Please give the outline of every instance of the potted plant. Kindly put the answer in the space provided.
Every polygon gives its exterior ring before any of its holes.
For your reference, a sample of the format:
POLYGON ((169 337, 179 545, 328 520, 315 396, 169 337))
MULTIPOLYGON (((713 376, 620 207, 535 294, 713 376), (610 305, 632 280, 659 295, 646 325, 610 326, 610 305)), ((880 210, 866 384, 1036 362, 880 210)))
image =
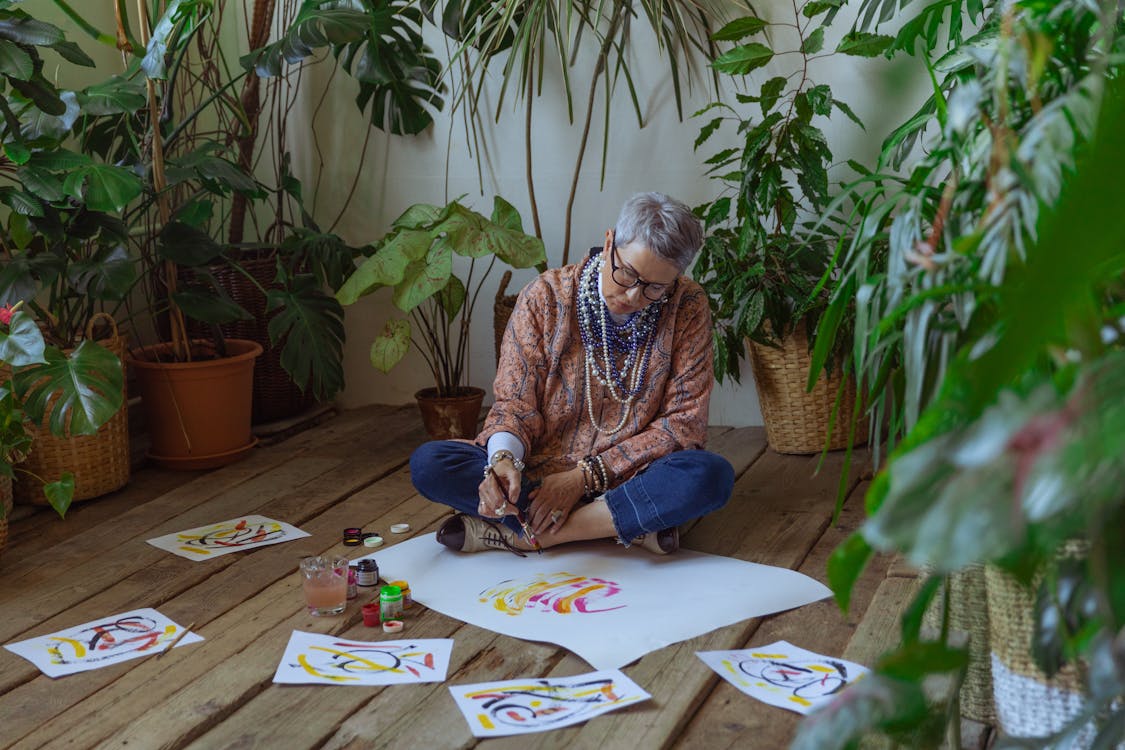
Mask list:
MULTIPOLYGON (((739 105, 754 105, 755 115, 744 115, 733 105, 717 101, 695 114, 719 113, 702 127, 696 149, 732 122, 741 147, 723 149, 708 159, 709 173, 724 186, 724 194, 697 210, 704 222, 706 237, 692 274, 709 293, 715 327, 716 377, 740 377, 739 361, 745 354, 743 342, 747 340, 770 447, 780 452, 805 453, 846 446, 861 438, 833 428, 833 404, 842 399, 843 414, 852 415, 855 389, 830 366, 824 378, 810 371, 811 335, 829 302, 825 284, 834 267, 839 238, 828 222, 816 219, 831 198, 828 173, 834 157, 816 121, 838 111, 860 125, 857 115, 824 84, 815 84, 809 67, 822 56, 826 29, 836 10, 836 3, 807 2, 793 5, 793 19, 781 24, 750 15, 730 22, 712 36, 715 40, 738 43, 711 63, 716 71, 740 79, 783 53, 798 61, 795 75, 773 77, 737 97, 739 105), (797 33, 798 48, 779 52, 757 40, 774 28, 792 27, 797 33), (806 395, 806 381, 817 383, 806 395)), ((878 41, 856 34, 844 38, 835 52, 852 55, 871 55, 882 49, 878 41)))
POLYGON ((372 344, 370 358, 374 367, 385 373, 399 363, 412 345, 424 357, 435 386, 421 389, 415 394, 428 432, 434 439, 475 436, 484 390, 464 384, 469 347, 469 323, 483 282, 498 260, 517 268, 528 268, 546 260, 542 241, 524 233, 519 213, 503 198, 496 196, 490 219, 455 201, 443 206, 415 203, 393 222, 391 231, 369 249, 368 254, 336 294, 342 304, 351 305, 361 297, 385 287, 391 289, 393 305, 411 318, 391 318, 372 344), (453 270, 454 255, 469 259, 464 281, 453 270))
MULTIPOLYGON (((1116 746, 1121 740, 1123 683, 1118 653, 1107 646, 1122 630, 1119 546, 1122 506, 1120 382, 1122 243, 1111 203, 1122 162, 1120 62, 1109 53, 1121 45, 1122 29, 1115 7, 1095 5, 963 6, 940 35, 931 21, 945 11, 934 3, 893 21, 900 30, 888 51, 924 58, 935 86, 931 98, 886 138, 876 167, 850 187, 859 206, 830 304, 843 309, 861 287, 865 305, 852 333, 821 323, 817 347, 842 338, 876 419, 889 426, 889 460, 868 491, 869 522, 835 551, 828 575, 844 609, 852 586, 874 549, 899 551, 931 572, 903 617, 903 644, 881 660, 868 686, 888 712, 874 712, 870 693, 856 693, 820 719, 802 730, 804 747, 825 747, 825 736, 842 745, 854 738, 843 722, 865 733, 915 727, 932 731, 907 743, 922 745, 964 717, 999 725, 998 747, 1116 746), (937 672, 952 680, 956 694, 928 704, 924 687, 937 672), (984 606, 957 596, 967 580, 986 593, 984 606), (949 637, 957 629, 969 634, 968 649, 949 637)), ((875 2, 867 19, 897 15, 875 2)))
POLYGON ((13 58, 1 82, 7 115, 0 124, 5 157, 0 160, 0 202, 9 209, 0 231, 4 260, 0 273, 0 305, 22 305, 21 315, 29 315, 49 344, 52 364, 39 372, 51 371, 49 393, 68 391, 57 412, 38 402, 26 410, 36 418, 22 426, 32 438, 20 478, 39 477, 39 482, 17 481, 16 494, 22 501, 43 502, 38 484, 65 482, 67 502, 95 497, 123 486, 129 480, 130 462, 126 408, 122 393, 111 398, 116 410, 98 419, 97 430, 89 430, 70 409, 89 410, 103 382, 112 377, 120 384, 120 360, 126 348, 111 312, 125 299, 135 278, 135 268, 125 251, 125 227, 114 214, 141 192, 142 182, 128 170, 75 151, 69 139, 75 119, 84 108, 111 110, 119 104, 93 95, 63 90, 43 75, 42 50, 57 53, 73 65, 92 66, 93 62, 58 27, 6 6, 0 10, 0 36, 13 58), (85 350, 80 360, 95 368, 75 367, 58 359, 86 342, 95 343, 95 321, 108 321, 99 340, 111 356, 91 358, 85 350), (68 385, 65 379, 76 374, 80 379, 68 385), (47 413, 57 414, 48 425, 47 413))

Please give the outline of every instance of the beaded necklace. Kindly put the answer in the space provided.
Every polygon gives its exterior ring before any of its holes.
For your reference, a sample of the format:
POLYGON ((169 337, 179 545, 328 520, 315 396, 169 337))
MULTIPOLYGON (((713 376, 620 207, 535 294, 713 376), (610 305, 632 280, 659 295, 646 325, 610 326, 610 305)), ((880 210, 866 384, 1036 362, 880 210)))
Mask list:
POLYGON ((624 427, 636 396, 642 391, 655 336, 656 323, 663 307, 663 300, 651 304, 619 324, 612 320, 598 288, 598 276, 605 262, 603 254, 589 258, 581 271, 577 294, 577 308, 580 332, 585 355, 585 391, 587 410, 592 426, 600 433, 613 435, 624 427), (592 384, 595 379, 607 388, 610 398, 624 407, 619 423, 611 429, 599 425, 593 411, 592 384), (616 366, 620 358, 621 366, 616 366))

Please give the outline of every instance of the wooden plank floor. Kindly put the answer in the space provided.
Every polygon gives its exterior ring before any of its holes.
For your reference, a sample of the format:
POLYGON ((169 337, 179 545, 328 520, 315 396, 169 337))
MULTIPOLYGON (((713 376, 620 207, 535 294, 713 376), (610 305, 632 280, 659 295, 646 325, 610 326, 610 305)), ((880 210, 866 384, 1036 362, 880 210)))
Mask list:
MULTIPOLYGON (((296 568, 300 556, 330 552, 355 557, 366 552, 340 544, 340 530, 349 525, 386 532, 391 523, 409 521, 417 535, 434 531, 448 512, 413 493, 407 463, 410 451, 425 439, 414 407, 370 407, 348 411, 274 445, 260 448, 240 463, 207 473, 178 473, 147 466, 119 493, 74 506, 64 522, 45 509, 13 522, 8 548, 0 555, 0 644, 21 640, 129 609, 153 606, 182 625, 193 623, 206 642, 148 658, 52 680, 5 649, 0 652, 0 747, 231 748, 470 748, 475 746, 557 748, 785 748, 800 717, 749 699, 719 678, 693 655, 700 650, 747 647, 782 639, 824 653, 873 658, 904 599, 891 594, 912 584, 892 574, 889 560, 877 559, 859 582, 846 619, 829 600, 766 618, 746 620, 649 654, 623 670, 653 696, 652 700, 569 729, 484 742, 475 741, 453 703, 446 684, 586 672, 586 663, 556 646, 513 640, 416 606, 408 617, 408 633, 415 638, 448 637, 456 639, 447 683, 376 688, 273 685, 272 676, 291 630, 299 629, 370 641, 384 637, 363 626, 356 602, 339 618, 311 618, 304 609, 296 568), (312 536, 196 564, 145 544, 148 538, 248 513, 259 513, 295 524, 312 536), (861 627, 868 613, 883 627, 861 627)), ((862 486, 856 478, 838 526, 829 524, 843 457, 833 453, 815 475, 818 457, 782 456, 767 450, 761 428, 714 428, 709 446, 734 463, 738 477, 732 501, 722 511, 702 520, 683 537, 684 547, 799 570, 823 582, 828 553, 862 520, 862 486)))

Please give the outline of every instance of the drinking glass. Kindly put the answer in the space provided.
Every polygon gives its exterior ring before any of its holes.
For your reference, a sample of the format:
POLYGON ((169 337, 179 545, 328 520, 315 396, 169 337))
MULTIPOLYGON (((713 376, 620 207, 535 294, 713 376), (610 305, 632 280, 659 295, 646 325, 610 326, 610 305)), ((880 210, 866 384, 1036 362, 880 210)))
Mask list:
POLYGON ((345 558, 330 556, 316 556, 302 559, 300 566, 303 579, 303 588, 306 601, 310 614, 315 616, 334 615, 340 614, 345 610, 347 598, 347 582, 349 561, 345 558))

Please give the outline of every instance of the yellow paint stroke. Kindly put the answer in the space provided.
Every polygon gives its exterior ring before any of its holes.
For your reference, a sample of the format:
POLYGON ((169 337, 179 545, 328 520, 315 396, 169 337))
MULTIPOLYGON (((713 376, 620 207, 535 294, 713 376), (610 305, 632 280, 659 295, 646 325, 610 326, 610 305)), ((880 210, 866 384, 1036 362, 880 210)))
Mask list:
POLYGON ((726 669, 733 674, 737 675, 740 673, 736 669, 732 662, 728 660, 723 660, 719 663, 726 669))
POLYGON ((790 657, 785 654, 772 654, 751 652, 751 656, 755 658, 766 659, 786 659, 790 657))
POLYGON ((804 706, 810 706, 813 704, 809 700, 802 698, 798 696, 790 696, 789 700, 804 706))
MULTIPOLYGON (((391 667, 381 665, 368 659, 361 657, 350 651, 319 646, 310 646, 310 650, 322 651, 339 656, 347 657, 355 660, 363 664, 360 668, 372 671, 381 671, 402 674, 403 670, 391 667)), ((356 669, 356 665, 350 665, 349 669, 356 669)))
POLYGON ((819 665, 811 664, 804 665, 809 669, 815 671, 825 673, 834 673, 837 671, 832 668, 819 665))
MULTIPOLYGON (((540 694, 547 693, 546 697, 553 700, 561 697, 567 699, 578 699, 597 694, 602 694, 606 701, 598 706, 613 706, 638 700, 640 696, 619 697, 614 691, 614 684, 594 686, 581 690, 559 685, 544 685, 540 684, 528 685, 506 686, 499 688, 486 688, 482 690, 463 694, 466 699, 473 699, 495 695, 499 693, 514 693, 518 692, 540 694)), ((529 705, 537 705, 537 703, 529 701, 529 705)))
MULTIPOLYGON (((74 656, 77 658, 82 658, 86 656, 86 649, 83 643, 77 640, 60 636, 53 636, 52 639, 61 643, 69 644, 74 650, 74 656)), ((58 646, 54 646, 48 650, 61 658, 61 652, 58 651, 58 646)))
POLYGON ((298 664, 309 673, 314 676, 339 682, 351 681, 355 681, 359 679, 358 677, 347 676, 343 675, 323 673, 309 663, 305 654, 298 654, 298 664))
POLYGON ((206 556, 212 554, 212 550, 208 549, 181 546, 180 549, 183 551, 187 551, 206 556))
POLYGON ((583 576, 575 576, 568 579, 556 582, 546 581, 535 582, 521 590, 518 586, 498 590, 494 589, 490 594, 494 597, 494 607, 498 610, 511 615, 518 615, 525 609, 530 599, 540 594, 548 592, 552 589, 572 584, 583 580, 583 576), (509 596, 513 599, 515 605, 509 606, 508 601, 509 596))
POLYGON ((478 720, 482 726, 486 729, 490 730, 495 729, 495 725, 491 721, 485 714, 478 714, 478 720))

